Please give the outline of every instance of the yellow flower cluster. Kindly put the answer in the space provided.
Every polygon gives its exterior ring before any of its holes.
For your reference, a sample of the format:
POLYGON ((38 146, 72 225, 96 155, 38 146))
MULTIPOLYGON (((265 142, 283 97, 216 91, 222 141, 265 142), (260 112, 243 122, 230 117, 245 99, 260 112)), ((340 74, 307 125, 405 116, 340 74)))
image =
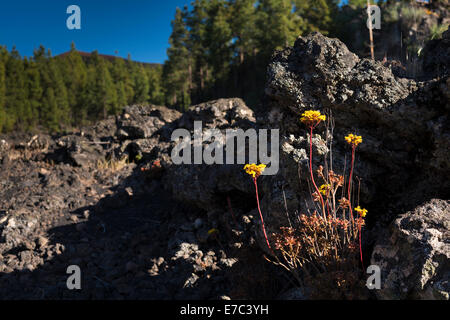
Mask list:
POLYGON ((361 143, 362 143, 362 136, 358 136, 353 134, 349 134, 349 135, 345 137, 346 142, 355 146, 356 146, 361 143))
POLYGON ((246 164, 244 167, 245 172, 255 178, 259 177, 264 170, 266 166, 265 164, 255 165, 257 164, 246 164))
POLYGON ((368 210, 365 209, 360 207, 361 206, 357 206, 355 209, 356 213, 357 211, 359 215, 360 213, 361 217, 363 217, 364 218, 367 214, 368 210))
POLYGON ((328 184, 324 184, 320 186, 319 191, 321 193, 324 195, 328 194, 327 193, 331 188, 332 187, 328 184))
POLYGON ((425 9, 425 13, 428 15, 433 15, 439 18, 439 14, 428 9, 425 9))
POLYGON ((326 120, 326 116, 321 114, 320 111, 308 110, 303 113, 301 118, 300 119, 301 122, 308 125, 315 125, 321 122, 326 120))
POLYGON ((218 229, 214 228, 213 228, 209 230, 208 231, 208 235, 215 234, 213 233, 218 233, 219 232, 218 229))

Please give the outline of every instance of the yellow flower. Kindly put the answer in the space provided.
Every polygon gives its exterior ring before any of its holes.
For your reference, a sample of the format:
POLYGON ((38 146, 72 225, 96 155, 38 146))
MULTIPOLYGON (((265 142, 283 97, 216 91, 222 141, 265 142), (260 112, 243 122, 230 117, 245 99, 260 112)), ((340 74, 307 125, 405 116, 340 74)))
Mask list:
POLYGON ((347 143, 351 144, 356 147, 358 144, 362 143, 362 136, 358 136, 353 134, 349 134, 349 135, 345 137, 345 139, 347 142, 347 143))
POLYGON ((244 167, 245 172, 250 175, 254 178, 258 178, 264 170, 266 166, 265 164, 255 165, 257 164, 246 164, 244 167))
POLYGON ((214 228, 213 228, 209 230, 208 231, 208 235, 209 235, 219 232, 218 229, 214 228))
POLYGON ((362 217, 364 218, 367 214, 368 210, 360 208, 360 206, 357 206, 355 209, 355 211, 359 213, 361 216, 362 217))
POLYGON ((326 116, 321 114, 320 111, 308 110, 303 113, 301 118, 300 119, 301 122, 307 125, 311 126, 316 125, 322 121, 324 121, 326 120, 326 116))
POLYGON ((329 190, 330 190, 331 186, 328 184, 324 184, 320 186, 319 191, 321 193, 324 195, 326 195, 329 190))

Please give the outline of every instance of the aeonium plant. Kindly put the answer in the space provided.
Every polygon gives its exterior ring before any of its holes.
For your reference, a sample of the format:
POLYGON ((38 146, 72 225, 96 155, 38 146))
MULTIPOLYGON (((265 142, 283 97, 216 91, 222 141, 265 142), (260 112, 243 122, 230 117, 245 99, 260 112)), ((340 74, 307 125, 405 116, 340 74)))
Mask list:
POLYGON ((356 149, 362 142, 362 137, 352 133, 345 136, 345 140, 351 147, 352 156, 348 179, 332 170, 332 159, 319 166, 317 170, 313 171, 313 134, 316 127, 327 120, 327 116, 316 110, 308 110, 303 113, 300 120, 309 130, 309 176, 313 189, 310 193, 314 204, 318 202, 318 206, 314 205, 314 209, 306 214, 301 212, 295 221, 296 225, 280 229, 279 233, 272 234, 271 238, 274 242, 273 250, 269 241, 260 207, 257 180, 264 170, 265 164, 246 164, 244 170, 250 175, 255 186, 257 205, 262 224, 262 228, 267 245, 273 255, 273 263, 281 266, 288 270, 301 282, 300 270, 308 276, 321 274, 321 280, 331 276, 336 287, 342 288, 343 283, 353 284, 358 263, 358 241, 361 267, 364 268, 361 241, 362 228, 365 224, 365 218, 368 211, 359 205, 359 194, 357 206, 353 208, 355 201, 352 197, 353 178, 356 149), (348 274, 348 278, 341 278, 349 269, 352 274, 348 274), (319 188, 316 181, 323 180, 319 188), (357 213, 356 218, 353 212, 357 213))

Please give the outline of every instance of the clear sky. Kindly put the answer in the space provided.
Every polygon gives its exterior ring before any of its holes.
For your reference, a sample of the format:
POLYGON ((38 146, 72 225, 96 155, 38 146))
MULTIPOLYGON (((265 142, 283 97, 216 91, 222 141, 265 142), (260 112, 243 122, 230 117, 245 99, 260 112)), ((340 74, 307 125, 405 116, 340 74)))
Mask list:
POLYGON ((171 30, 171 23, 177 6, 181 8, 185 5, 190 3, 190 0, 45 0, 0 0, 0 45, 6 45, 9 51, 14 44, 22 56, 31 56, 34 49, 41 44, 50 49, 54 56, 69 50, 73 40, 78 50, 90 52, 97 49, 99 53, 114 55, 117 50, 118 56, 127 57, 129 52, 133 60, 145 62, 163 63, 166 58, 166 51, 171 30), (81 30, 69 30, 66 25, 66 21, 69 16, 66 12, 68 5, 78 5, 81 10, 81 30))

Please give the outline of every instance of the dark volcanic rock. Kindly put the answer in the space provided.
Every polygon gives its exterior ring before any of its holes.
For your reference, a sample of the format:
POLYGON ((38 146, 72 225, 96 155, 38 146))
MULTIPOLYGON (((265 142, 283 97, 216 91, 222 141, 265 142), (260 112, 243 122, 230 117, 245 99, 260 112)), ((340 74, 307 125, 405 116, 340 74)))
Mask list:
MULTIPOLYGON (((183 164, 179 165, 173 165, 164 179, 165 185, 169 187, 177 199, 191 203, 207 211, 223 207, 226 202, 225 194, 234 191, 239 191, 245 193, 249 192, 249 179, 245 177, 242 168, 243 164, 215 164, 211 165, 201 164, 196 165, 192 164, 183 164)), ((233 99, 221 99, 194 106, 188 109, 179 120, 176 121, 175 128, 184 128, 189 130, 192 138, 189 147, 193 148, 193 141, 194 121, 201 121, 203 132, 209 129, 219 129, 225 139, 226 133, 226 129, 241 129, 245 130, 256 126, 254 115, 252 110, 248 108, 242 100, 237 98, 233 99)), ((225 144, 225 140, 219 141, 222 146, 225 144)), ((211 141, 203 143, 207 146, 211 141)))
POLYGON ((135 105, 136 106, 126 107, 118 122, 119 126, 118 137, 122 139, 130 139, 132 140, 136 139, 149 138, 159 129, 164 125, 173 121, 178 118, 179 118, 180 114, 178 111, 159 106, 150 106, 150 107, 135 105))
POLYGON ((373 251, 371 264, 380 266, 382 285, 380 290, 374 290, 380 299, 442 299, 449 300, 450 296, 450 201, 433 199, 429 202, 418 207, 414 210, 401 215, 380 238, 373 251))
POLYGON ((190 107, 180 118, 177 122, 177 127, 193 130, 194 121, 202 121, 204 128, 215 128, 219 129, 234 128, 245 128, 254 125, 255 120, 254 115, 252 110, 246 106, 242 99, 236 98, 231 99, 222 99, 211 101, 190 107))
POLYGON ((93 166, 101 159, 104 158, 103 149, 99 142, 93 141, 84 136, 72 135, 68 135, 70 136, 65 136, 57 140, 57 145, 63 150, 67 157, 67 160, 78 166, 84 167, 93 166))

